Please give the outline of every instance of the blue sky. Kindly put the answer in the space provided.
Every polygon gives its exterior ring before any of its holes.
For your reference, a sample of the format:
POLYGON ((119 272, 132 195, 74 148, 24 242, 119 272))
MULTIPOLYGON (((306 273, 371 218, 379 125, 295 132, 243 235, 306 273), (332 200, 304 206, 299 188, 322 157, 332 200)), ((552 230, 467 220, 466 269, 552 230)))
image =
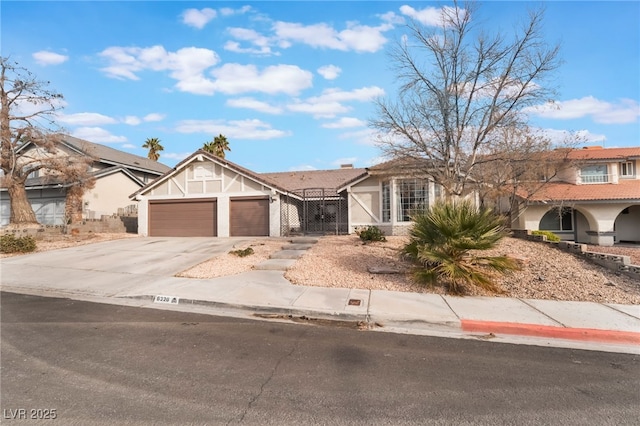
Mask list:
MULTIPOLYGON (((1 8, 1 55, 9 56, 64 95, 64 108, 57 121, 72 135, 146 157, 142 144, 148 137, 159 137, 164 148, 159 161, 172 166, 222 132, 231 144, 227 159, 258 172, 337 168, 347 162, 363 168, 381 160, 367 121, 374 117, 373 97, 395 95, 394 76, 389 66, 388 49, 404 33, 403 22, 412 17, 431 16, 446 3, 397 1, 316 2, 312 1, 208 2, 168 1, 144 2, 3 1, 1 8)), ((640 2, 565 2, 546 2, 545 33, 551 43, 560 42, 563 63, 556 76, 558 108, 531 115, 531 123, 558 140, 568 132, 578 132, 588 144, 610 147, 640 146, 640 2)), ((510 32, 539 2, 493 2, 481 2, 478 16, 487 30, 510 32)))

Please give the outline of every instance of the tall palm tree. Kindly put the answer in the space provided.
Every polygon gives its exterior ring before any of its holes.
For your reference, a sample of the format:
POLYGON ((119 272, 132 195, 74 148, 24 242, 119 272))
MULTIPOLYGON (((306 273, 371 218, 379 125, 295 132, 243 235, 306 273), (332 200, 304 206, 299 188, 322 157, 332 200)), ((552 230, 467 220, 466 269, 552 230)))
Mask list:
POLYGON ((225 158, 225 151, 231 151, 228 140, 224 135, 220 134, 219 136, 214 137, 213 141, 205 142, 203 146, 203 150, 211 153, 221 158, 225 158))
POLYGON ((148 158, 157 162, 160 156, 159 152, 164 149, 160 142, 159 138, 148 138, 142 146, 144 148, 149 149, 148 158))

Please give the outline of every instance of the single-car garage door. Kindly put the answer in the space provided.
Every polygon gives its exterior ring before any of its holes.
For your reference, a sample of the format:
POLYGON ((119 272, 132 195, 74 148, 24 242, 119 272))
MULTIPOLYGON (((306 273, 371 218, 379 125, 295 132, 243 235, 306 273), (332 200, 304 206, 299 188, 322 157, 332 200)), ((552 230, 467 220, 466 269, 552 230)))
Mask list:
POLYGON ((245 197, 241 198, 230 198, 230 236, 269 236, 269 206, 270 202, 268 197, 245 197))
POLYGON ((149 206, 149 236, 217 236, 217 204, 216 199, 208 199, 186 200, 183 199, 179 200, 151 200, 149 206))

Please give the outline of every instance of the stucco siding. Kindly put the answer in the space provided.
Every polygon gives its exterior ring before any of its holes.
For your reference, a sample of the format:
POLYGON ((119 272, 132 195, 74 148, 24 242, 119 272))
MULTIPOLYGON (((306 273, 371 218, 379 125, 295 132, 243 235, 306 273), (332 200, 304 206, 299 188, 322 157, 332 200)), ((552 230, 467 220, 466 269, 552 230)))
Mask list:
POLYGON ((96 180, 96 185, 83 196, 85 217, 98 219, 103 215, 110 215, 117 214, 119 208, 124 208, 135 203, 129 199, 128 195, 138 190, 140 186, 128 176, 121 172, 105 176, 96 180))

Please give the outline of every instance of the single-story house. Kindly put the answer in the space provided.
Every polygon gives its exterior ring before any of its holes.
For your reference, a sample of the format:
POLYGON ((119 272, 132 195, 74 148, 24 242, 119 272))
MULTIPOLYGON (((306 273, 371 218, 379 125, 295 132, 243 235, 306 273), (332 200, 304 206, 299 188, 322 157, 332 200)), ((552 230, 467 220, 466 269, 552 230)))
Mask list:
MULTIPOLYGON (((83 219, 100 219, 102 215, 110 216, 138 207, 131 202, 128 195, 172 169, 161 163, 139 156, 114 149, 110 147, 65 135, 57 146, 57 155, 86 156, 91 158, 90 172, 95 179, 95 186, 83 195, 83 219)), ((48 174, 44 168, 26 180, 27 194, 40 224, 49 225, 61 225, 65 223, 65 199, 68 186, 62 183, 53 174, 48 174)), ((6 188, 0 188, 0 226, 8 225, 10 216, 10 202, 6 188)), ((35 149, 33 145, 27 144, 20 149, 25 153, 35 149)))
POLYGON ((395 163, 390 162, 367 168, 355 168, 345 164, 340 169, 270 173, 257 173, 200 149, 163 176, 132 194, 131 198, 138 201, 138 234, 153 236, 281 236, 316 233, 346 234, 368 225, 378 226, 388 235, 405 234, 411 225, 409 216, 414 209, 426 208, 440 196, 440 187, 428 179, 420 178, 404 170, 399 173, 395 163))
POLYGON ((640 243, 640 147, 619 148, 588 147, 583 149, 572 150, 567 156, 566 167, 559 171, 556 178, 544 186, 521 204, 521 210, 513 215, 512 229, 524 230, 551 230, 563 239, 583 243, 606 246, 626 242, 640 243))
MULTIPOLYGON (((415 210, 426 209, 443 195, 442 188, 409 164, 394 160, 366 168, 354 168, 349 165, 333 170, 297 171, 273 173, 257 173, 201 150, 191 155, 161 177, 130 195, 138 204, 138 234, 154 236, 285 236, 296 234, 348 234, 361 227, 375 225, 388 235, 406 235, 412 224, 410 217, 415 210)), ((604 245, 627 241, 640 241, 640 175, 638 171, 640 148, 626 148, 614 149, 592 148, 569 153, 567 166, 555 179, 521 205, 522 209, 513 216, 512 229, 551 230, 568 240, 604 245)), ((471 192, 466 197, 478 202, 477 193, 471 192)))

